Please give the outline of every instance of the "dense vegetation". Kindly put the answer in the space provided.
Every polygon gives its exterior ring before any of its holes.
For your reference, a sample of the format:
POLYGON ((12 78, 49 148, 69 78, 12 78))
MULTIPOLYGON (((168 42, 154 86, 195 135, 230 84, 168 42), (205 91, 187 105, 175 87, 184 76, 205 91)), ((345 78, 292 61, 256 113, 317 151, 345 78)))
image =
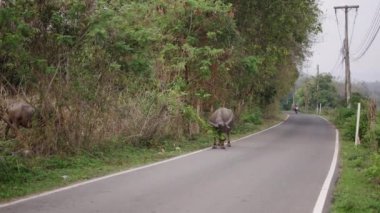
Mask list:
POLYGON ((212 110, 221 105, 233 108, 236 114, 249 113, 253 109, 268 116, 277 106, 280 98, 289 91, 298 75, 297 68, 307 53, 311 36, 319 31, 318 16, 319 12, 315 1, 298 0, 287 3, 281 0, 261 1, 151 0, 147 1, 119 0, 104 1, 86 0, 41 0, 37 1, 22 0, 18 1, 2 1, 0 9, 0 37, 1 101, 17 97, 33 104, 42 116, 44 126, 23 133, 18 149, 27 149, 38 155, 69 154, 91 149, 112 139, 119 138, 128 143, 146 146, 156 145, 161 137, 181 138, 195 135, 205 128, 203 119, 212 110))
POLYGON ((334 204, 331 212, 380 212, 380 148, 380 116, 376 116, 376 110, 374 113, 374 103, 361 96, 356 93, 356 101, 362 102, 362 106, 359 134, 361 144, 357 146, 354 145, 355 137, 355 133, 356 113, 355 109, 342 108, 335 110, 331 116, 338 127, 341 131, 341 159, 342 167, 341 176, 338 183, 334 197, 334 204))
POLYGON ((333 77, 329 74, 322 74, 315 77, 305 80, 304 84, 297 90, 296 98, 298 105, 302 106, 305 111, 314 110, 319 103, 325 108, 334 108, 338 106, 339 96, 337 90, 333 81, 333 77))

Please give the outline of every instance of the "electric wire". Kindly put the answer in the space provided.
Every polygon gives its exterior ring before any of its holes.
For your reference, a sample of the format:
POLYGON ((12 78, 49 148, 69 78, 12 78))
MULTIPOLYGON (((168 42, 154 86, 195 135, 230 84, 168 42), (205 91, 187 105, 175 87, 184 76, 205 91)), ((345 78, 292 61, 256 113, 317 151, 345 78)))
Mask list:
POLYGON ((365 53, 369 48, 371 45, 373 41, 376 36, 378 29, 380 26, 380 24, 375 31, 375 29, 374 27, 373 34, 372 32, 368 38, 367 37, 365 44, 361 46, 359 50, 353 54, 354 56, 353 60, 358 60, 361 56, 365 54, 365 53))
POLYGON ((373 18, 372 19, 371 24, 367 31, 365 35, 362 39, 360 45, 357 47, 359 47, 355 53, 361 52, 361 51, 366 44, 373 31, 375 24, 377 20, 377 16, 374 16, 377 14, 375 13, 373 18))
POLYGON ((330 73, 333 73, 331 74, 335 73, 339 65, 343 60, 343 55, 341 54, 339 54, 335 63, 333 67, 331 68, 330 73))
POLYGON ((340 64, 338 65, 340 65, 337 70, 338 70, 338 79, 337 77, 338 81, 342 80, 343 82, 343 78, 344 72, 343 73, 344 68, 343 63, 343 59, 340 64))
POLYGON ((335 15, 337 26, 339 37, 340 41, 342 41, 342 37, 340 31, 339 21, 337 15, 337 10, 335 10, 335 15))
MULTIPOLYGON (((375 28, 375 25, 378 24, 379 19, 380 7, 380 2, 379 4, 372 19, 371 25, 370 26, 366 33, 366 34, 363 38, 359 46, 359 50, 363 49, 363 48, 368 41, 371 36, 372 35, 375 28)), ((361 51, 357 51, 355 52, 359 52, 361 51)))
POLYGON ((357 61, 358 60, 362 57, 364 56, 371 46, 373 42, 377 36, 380 29, 380 3, 379 3, 376 11, 372 20, 370 27, 367 32, 359 47, 358 52, 357 50, 354 54, 353 61, 357 61))
POLYGON ((353 24, 351 31, 350 42, 349 40, 349 45, 350 47, 354 36, 354 31, 356 23, 357 15, 358 15, 358 11, 356 8, 356 11, 353 24))
POLYGON ((357 56, 352 60, 356 61, 363 57, 369 49, 371 46, 373 42, 377 36, 380 29, 380 25, 379 25, 374 35, 371 39, 370 41, 362 53, 359 53, 361 54, 357 56))
POLYGON ((343 59, 344 61, 343 50, 344 52, 343 47, 343 42, 339 52, 338 56, 335 63, 334 62, 334 66, 331 68, 330 73, 334 74, 334 73, 337 69, 340 63, 342 63, 343 59))

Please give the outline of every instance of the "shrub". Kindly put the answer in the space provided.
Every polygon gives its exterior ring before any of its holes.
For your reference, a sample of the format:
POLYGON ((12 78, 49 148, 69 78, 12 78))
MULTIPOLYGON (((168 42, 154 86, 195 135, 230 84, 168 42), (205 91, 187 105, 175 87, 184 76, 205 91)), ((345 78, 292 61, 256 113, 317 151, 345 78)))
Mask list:
POLYGON ((366 169, 366 174, 371 180, 376 182, 376 183, 380 185, 380 154, 378 153, 373 153, 370 159, 371 163, 371 165, 370 167, 366 169))
POLYGON ((260 110, 256 109, 255 111, 245 114, 243 114, 242 119, 243 122, 247 123, 251 123, 257 125, 262 124, 262 114, 260 110))
POLYGON ((340 127, 345 123, 347 119, 353 117, 355 115, 355 111, 352 109, 345 108, 341 108, 336 110, 336 115, 334 119, 334 123, 338 126, 340 127))

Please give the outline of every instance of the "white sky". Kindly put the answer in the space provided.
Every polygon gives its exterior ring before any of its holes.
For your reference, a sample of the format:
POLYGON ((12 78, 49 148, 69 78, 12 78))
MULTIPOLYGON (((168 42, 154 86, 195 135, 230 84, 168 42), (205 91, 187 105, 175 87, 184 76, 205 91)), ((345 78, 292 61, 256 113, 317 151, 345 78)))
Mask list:
MULTIPOLYGON (((370 27, 373 19, 377 12, 377 9, 380 4, 380 0, 319 0, 320 8, 323 13, 321 20, 323 32, 319 34, 311 50, 312 51, 312 55, 305 64, 303 71, 304 72, 310 75, 315 75, 316 73, 318 63, 320 68, 320 73, 331 73, 338 80, 343 81, 345 76, 344 71, 344 63, 337 63, 340 50, 344 37, 344 10, 337 10, 337 17, 335 14, 334 6, 359 5, 358 13, 357 13, 355 25, 354 22, 356 13, 355 9, 350 10, 348 15, 349 23, 348 27, 349 39, 353 38, 350 47, 350 57, 352 58, 358 50, 370 27), (340 32, 341 37, 340 39, 339 32, 340 32), (352 35, 352 29, 354 30, 352 35)), ((356 61, 351 60, 351 82, 364 81, 380 81, 380 32, 379 32, 367 53, 360 59, 356 61)))

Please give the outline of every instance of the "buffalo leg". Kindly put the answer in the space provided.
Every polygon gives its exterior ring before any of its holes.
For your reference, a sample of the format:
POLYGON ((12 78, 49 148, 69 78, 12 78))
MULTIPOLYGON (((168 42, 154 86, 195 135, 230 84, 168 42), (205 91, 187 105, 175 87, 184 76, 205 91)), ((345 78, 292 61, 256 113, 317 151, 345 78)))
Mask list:
POLYGON ((223 149, 225 149, 224 142, 225 141, 220 140, 219 143, 220 147, 223 149))
POLYGON ((219 144, 222 149, 225 149, 224 142, 224 141, 226 141, 221 139, 222 134, 220 132, 219 139, 219 144))
POLYGON ((19 127, 17 124, 15 127, 12 123, 8 123, 5 129, 5 138, 8 139, 8 136, 10 128, 12 128, 15 136, 16 138, 18 135, 18 127, 19 127))
POLYGON ((214 137, 214 143, 212 148, 215 149, 217 148, 217 143, 216 140, 217 142, 217 138, 215 135, 214 137))
POLYGON ((231 147, 230 136, 229 132, 227 132, 227 140, 228 138, 227 146, 230 147, 231 147))

